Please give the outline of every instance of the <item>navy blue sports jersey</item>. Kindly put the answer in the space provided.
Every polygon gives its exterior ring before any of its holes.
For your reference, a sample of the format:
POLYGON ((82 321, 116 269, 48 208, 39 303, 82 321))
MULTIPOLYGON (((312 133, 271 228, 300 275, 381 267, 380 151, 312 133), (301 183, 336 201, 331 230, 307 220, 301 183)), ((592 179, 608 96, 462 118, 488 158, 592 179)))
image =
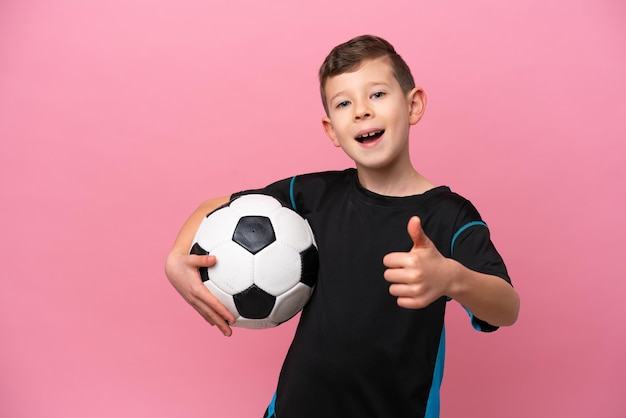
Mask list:
MULTIPOLYGON (((410 216, 419 215, 426 234, 444 256, 453 258, 472 270, 498 276, 510 283, 505 264, 490 240, 489 230, 472 204, 446 187, 437 187, 423 194, 406 197, 387 197, 370 192, 359 184, 356 169, 308 174, 277 182, 265 188, 240 193, 265 193, 280 199, 307 219, 314 233, 319 252, 319 270, 318 283, 311 299, 303 311, 294 337, 281 371, 276 393, 265 416, 280 418, 343 418, 350 417, 431 418, 439 416, 439 392, 443 371, 445 337, 444 316, 447 298, 443 297, 423 309, 407 309, 399 307, 395 297, 389 294, 389 284, 384 278, 383 257, 390 252, 409 251, 413 245, 406 229, 410 216)), ((472 316, 473 325, 482 331, 492 331, 496 328, 472 316)))

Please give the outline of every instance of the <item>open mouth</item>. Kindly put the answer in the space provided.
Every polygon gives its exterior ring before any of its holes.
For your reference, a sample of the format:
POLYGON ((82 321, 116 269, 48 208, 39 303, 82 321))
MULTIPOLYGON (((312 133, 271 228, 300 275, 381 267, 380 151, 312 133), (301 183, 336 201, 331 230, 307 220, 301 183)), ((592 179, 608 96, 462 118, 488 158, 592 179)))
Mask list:
POLYGON ((360 143, 366 143, 371 142, 379 138, 383 135, 385 131, 381 130, 382 131, 375 131, 364 134, 356 137, 355 139, 360 143))

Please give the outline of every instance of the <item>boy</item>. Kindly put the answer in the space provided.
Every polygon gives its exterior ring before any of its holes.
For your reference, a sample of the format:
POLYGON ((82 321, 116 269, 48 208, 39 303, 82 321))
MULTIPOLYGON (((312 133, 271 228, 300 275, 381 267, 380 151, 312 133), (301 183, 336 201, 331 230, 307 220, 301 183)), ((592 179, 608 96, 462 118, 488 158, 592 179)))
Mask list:
MULTIPOLYGON (((254 191, 272 195, 288 203, 310 222, 318 245, 320 264, 317 288, 303 312, 296 333, 281 371, 277 391, 264 416, 282 418, 438 417, 439 413, 439 390, 443 372, 445 302, 454 298, 469 311, 475 328, 488 332, 516 322, 520 301, 510 282, 504 263, 491 242, 488 229, 471 203, 443 186, 432 184, 412 166, 409 155, 409 128, 422 118, 427 100, 423 90, 416 87, 408 66, 387 41, 370 35, 357 37, 334 48, 319 69, 320 89, 326 114, 322 121, 326 135, 354 161, 357 169, 295 176, 254 191)), ((166 274, 176 289, 210 324, 215 325, 228 337, 232 332, 228 324, 235 319, 202 285, 196 268, 215 264, 214 256, 187 256, 194 233, 205 214, 231 199, 227 197, 206 201, 185 223, 166 262, 166 274)))

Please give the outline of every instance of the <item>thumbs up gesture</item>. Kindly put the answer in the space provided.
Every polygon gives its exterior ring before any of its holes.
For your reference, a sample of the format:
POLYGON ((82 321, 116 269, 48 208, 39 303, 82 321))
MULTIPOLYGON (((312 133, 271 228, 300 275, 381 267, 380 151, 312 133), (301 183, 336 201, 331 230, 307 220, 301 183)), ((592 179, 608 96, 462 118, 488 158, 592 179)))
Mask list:
POLYGON ((398 305, 405 308, 416 309, 423 308, 446 294, 451 281, 450 260, 443 256, 423 231, 419 217, 415 216, 408 221, 407 230, 413 242, 411 250, 407 252, 396 252, 387 254, 383 259, 383 263, 387 268, 383 277, 390 283, 389 293, 396 297, 398 305))

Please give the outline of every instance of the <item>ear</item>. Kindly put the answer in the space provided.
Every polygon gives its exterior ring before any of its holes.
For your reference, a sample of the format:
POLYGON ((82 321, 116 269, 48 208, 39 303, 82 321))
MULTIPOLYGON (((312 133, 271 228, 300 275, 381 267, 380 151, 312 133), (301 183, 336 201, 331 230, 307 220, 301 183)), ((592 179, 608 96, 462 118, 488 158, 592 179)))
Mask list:
POLYGON ((322 122, 324 130, 326 134, 331 140, 334 146, 336 147, 340 147, 340 145, 335 132, 334 127, 329 117, 325 116, 327 117, 322 118, 322 122))
POLYGON ((407 100, 409 107, 409 121, 410 125, 414 125, 418 123, 421 119, 424 113, 426 105, 427 100, 426 95, 423 89, 419 87, 416 87, 407 94, 407 100))

